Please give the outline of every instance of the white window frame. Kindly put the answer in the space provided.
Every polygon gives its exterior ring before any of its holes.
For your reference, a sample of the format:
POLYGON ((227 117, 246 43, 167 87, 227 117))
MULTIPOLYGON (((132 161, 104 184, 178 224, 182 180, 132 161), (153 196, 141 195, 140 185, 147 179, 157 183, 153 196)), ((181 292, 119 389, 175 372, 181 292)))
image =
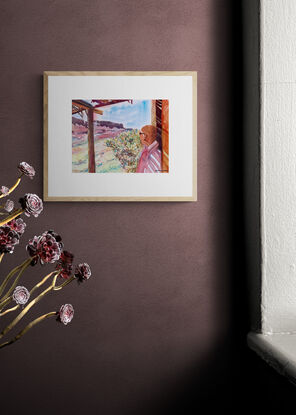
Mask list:
POLYGON ((246 199, 249 228, 247 246, 248 260, 250 265, 251 297, 253 330, 248 336, 248 345, 283 374, 292 380, 296 379, 296 24, 296 0, 253 0, 244 2, 244 44, 246 66, 245 93, 245 111, 246 199), (255 242, 259 240, 261 247, 255 242))

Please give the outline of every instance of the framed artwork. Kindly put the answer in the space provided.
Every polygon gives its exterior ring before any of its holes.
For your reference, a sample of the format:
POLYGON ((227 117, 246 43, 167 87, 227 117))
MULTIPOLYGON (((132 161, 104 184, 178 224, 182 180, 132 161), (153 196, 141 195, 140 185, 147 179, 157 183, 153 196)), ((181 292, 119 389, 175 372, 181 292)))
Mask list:
POLYGON ((197 72, 177 72, 44 72, 44 201, 197 201, 197 72))

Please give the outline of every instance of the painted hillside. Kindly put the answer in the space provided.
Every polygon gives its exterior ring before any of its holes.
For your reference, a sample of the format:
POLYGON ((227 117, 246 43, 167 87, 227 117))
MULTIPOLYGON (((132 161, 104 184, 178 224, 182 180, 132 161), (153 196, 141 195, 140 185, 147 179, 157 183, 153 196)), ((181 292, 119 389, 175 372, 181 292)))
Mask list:
MULTIPOLYGON (((118 156, 116 157, 112 146, 108 140, 113 139, 113 143, 118 142, 118 140, 114 141, 114 139, 120 136, 123 137, 131 135, 133 130, 130 128, 124 128, 123 124, 109 121, 94 121, 95 156, 96 162, 96 173, 117 172, 127 172, 128 166, 121 162, 118 156)), ((72 117, 72 172, 88 172, 88 123, 84 120, 76 117, 72 117)))

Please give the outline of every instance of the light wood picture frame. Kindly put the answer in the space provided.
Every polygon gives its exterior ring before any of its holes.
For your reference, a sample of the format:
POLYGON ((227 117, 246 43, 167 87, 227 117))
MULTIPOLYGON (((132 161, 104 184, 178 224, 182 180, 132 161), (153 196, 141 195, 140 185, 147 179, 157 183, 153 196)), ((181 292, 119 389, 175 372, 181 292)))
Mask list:
POLYGON ((115 72, 100 72, 45 71, 44 79, 44 201, 51 201, 193 201, 197 201, 197 71, 115 72))

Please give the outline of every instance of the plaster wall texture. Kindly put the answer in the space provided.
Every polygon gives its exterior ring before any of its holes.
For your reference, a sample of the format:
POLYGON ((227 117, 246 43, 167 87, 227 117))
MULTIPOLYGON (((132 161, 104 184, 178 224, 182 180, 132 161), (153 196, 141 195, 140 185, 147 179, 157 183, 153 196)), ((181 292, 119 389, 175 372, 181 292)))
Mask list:
POLYGON ((292 0, 262 0, 261 5, 261 152, 262 156, 261 160, 262 246, 262 329, 263 333, 296 332, 296 217, 295 213, 296 199, 296 52, 296 29, 295 25, 296 11, 296 2, 292 0))
MULTIPOLYGON (((14 255, 6 257, 1 270, 3 274, 26 257, 25 246, 28 239, 48 229, 53 229, 62 235, 66 248, 75 254, 75 261, 87 261, 92 267, 92 279, 79 287, 73 285, 53 296, 48 296, 32 311, 31 318, 55 309, 64 303, 71 302, 75 308, 75 316, 71 324, 65 327, 52 320, 31 331, 18 343, 1 351, 1 397, 1 413, 21 413, 28 404, 31 414, 90 414, 119 415, 172 413, 173 409, 184 415, 200 408, 204 401, 208 408, 226 388, 229 371, 231 327, 230 281, 231 267, 231 91, 231 3, 227 0, 83 0, 12 0, 0 2, 0 33, 1 69, 0 73, 1 185, 11 185, 16 175, 16 165, 24 159, 37 169, 37 176, 17 190, 15 200, 25 192, 42 193, 42 119, 42 74, 44 70, 161 70, 198 70, 198 203, 45 203, 44 211, 37 220, 28 219, 26 232, 14 255), (189 410, 190 392, 193 403, 189 410)), ((34 267, 21 282, 29 287, 47 270, 34 267)))

